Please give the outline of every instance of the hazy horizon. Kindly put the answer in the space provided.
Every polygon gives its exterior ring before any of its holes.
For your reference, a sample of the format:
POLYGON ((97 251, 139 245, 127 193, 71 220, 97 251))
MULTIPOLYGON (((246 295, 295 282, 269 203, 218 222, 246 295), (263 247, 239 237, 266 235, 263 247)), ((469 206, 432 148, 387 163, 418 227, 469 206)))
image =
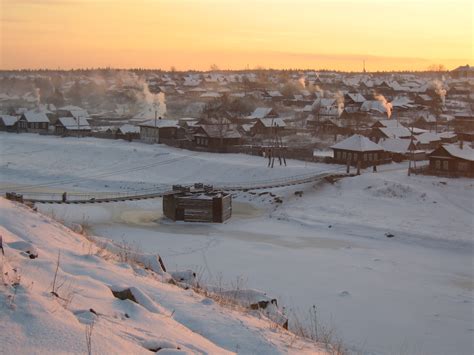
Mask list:
POLYGON ((138 0, 134 2, 103 0, 6 0, 2 4, 2 36, 0 68, 4 70, 28 68, 33 69, 63 69, 99 67, 128 68, 193 70, 206 71, 214 64, 224 70, 241 70, 259 67, 276 69, 313 68, 343 71, 362 71, 364 59, 368 71, 423 71, 434 65, 442 65, 449 69, 472 62, 472 3, 466 0, 455 0, 447 4, 440 0, 394 1, 355 0, 317 1, 262 0, 253 2, 248 0, 204 1, 138 0))

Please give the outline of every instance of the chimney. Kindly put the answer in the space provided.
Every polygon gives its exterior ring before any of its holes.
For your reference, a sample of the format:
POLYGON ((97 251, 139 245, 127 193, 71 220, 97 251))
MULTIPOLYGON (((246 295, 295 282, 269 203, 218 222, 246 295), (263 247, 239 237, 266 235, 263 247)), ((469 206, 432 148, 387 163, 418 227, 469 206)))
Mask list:
POLYGON ((459 143, 459 148, 462 149, 463 149, 463 139, 461 139, 459 143))

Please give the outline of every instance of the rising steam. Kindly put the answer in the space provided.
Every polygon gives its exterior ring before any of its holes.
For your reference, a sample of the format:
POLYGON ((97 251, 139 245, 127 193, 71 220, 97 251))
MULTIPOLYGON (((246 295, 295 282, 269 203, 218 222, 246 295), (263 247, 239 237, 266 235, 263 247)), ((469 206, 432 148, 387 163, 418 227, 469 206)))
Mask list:
POLYGON ((431 82, 431 85, 434 89, 436 93, 440 98, 442 102, 443 106, 445 103, 445 98, 447 93, 446 89, 443 88, 443 86, 442 82, 438 80, 435 80, 431 82))
POLYGON ((392 114, 392 108, 393 108, 391 103, 387 101, 387 100, 383 95, 379 94, 375 94, 374 97, 377 100, 382 104, 385 109, 387 113, 387 117, 390 118, 392 114))

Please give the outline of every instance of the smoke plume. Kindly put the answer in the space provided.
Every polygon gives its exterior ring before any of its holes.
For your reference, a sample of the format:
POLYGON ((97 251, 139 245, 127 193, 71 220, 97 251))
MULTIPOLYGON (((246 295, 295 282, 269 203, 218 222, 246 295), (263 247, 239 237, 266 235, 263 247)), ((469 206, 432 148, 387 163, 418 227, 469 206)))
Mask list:
POLYGON ((300 77, 298 81, 304 89, 305 87, 306 89, 306 84, 304 76, 300 77))
POLYGON ((379 94, 375 94, 374 97, 377 100, 382 104, 385 109, 387 113, 387 117, 390 118, 392 113, 392 108, 393 108, 391 103, 387 101, 387 100, 383 95, 379 94))
POLYGON ((445 99, 447 92, 443 87, 443 83, 438 80, 435 80, 431 82, 431 85, 434 89, 436 93, 440 98, 442 102, 443 106, 445 103, 445 99))
POLYGON ((338 112, 339 117, 342 113, 344 109, 344 96, 342 92, 341 91, 337 91, 335 94, 334 98, 336 99, 338 111, 338 112))

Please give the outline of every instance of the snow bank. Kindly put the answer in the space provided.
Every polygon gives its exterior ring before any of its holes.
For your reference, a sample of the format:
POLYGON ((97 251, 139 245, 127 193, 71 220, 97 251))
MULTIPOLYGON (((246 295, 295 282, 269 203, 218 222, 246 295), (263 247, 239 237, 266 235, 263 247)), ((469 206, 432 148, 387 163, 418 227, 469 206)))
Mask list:
MULTIPOLYGON (((0 198, 0 233, 3 237, 5 256, 0 255, 3 281, 0 287, 0 349, 2 353, 84 353, 88 350, 85 335, 86 329, 92 329, 92 353, 108 353, 149 354, 151 350, 161 353, 203 354, 250 353, 296 353, 301 354, 326 353, 321 346, 296 337, 282 329, 273 329, 268 319, 255 317, 228 309, 216 303, 204 302, 205 298, 190 290, 186 290, 162 281, 162 277, 153 271, 136 272, 137 268, 104 254, 104 250, 60 224, 22 205, 0 198), (119 290, 129 289, 136 302, 117 299, 110 290, 119 290), (36 250, 38 257, 32 260, 24 251, 36 250), (50 293, 54 286, 57 296, 50 293)), ((160 264, 155 255, 155 267, 160 264)))

